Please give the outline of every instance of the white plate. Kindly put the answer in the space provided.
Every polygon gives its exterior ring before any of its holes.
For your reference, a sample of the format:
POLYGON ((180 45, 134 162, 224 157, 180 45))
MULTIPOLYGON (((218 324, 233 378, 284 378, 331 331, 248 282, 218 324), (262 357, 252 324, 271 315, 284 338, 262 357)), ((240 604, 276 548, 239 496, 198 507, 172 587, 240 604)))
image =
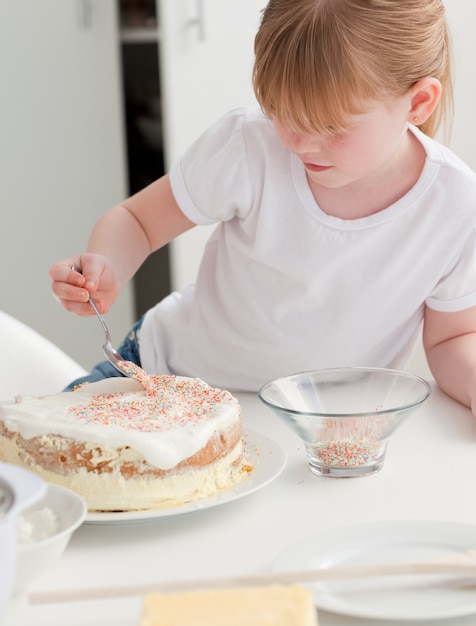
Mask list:
POLYGON ((254 467, 253 471, 232 487, 217 494, 182 506, 154 510, 123 512, 89 512, 84 523, 89 524, 104 524, 141 523, 149 521, 157 521, 196 512, 227 503, 250 494, 262 488, 278 477, 286 465, 286 454, 280 445, 265 435, 247 429, 244 436, 246 454, 250 464, 254 467))
MULTIPOLYGON (((476 549, 476 525, 431 521, 391 521, 344 527, 320 533, 302 540, 291 546, 278 557, 273 569, 277 571, 320 568, 335 566, 442 558, 471 549, 476 549)), ((401 575, 316 583, 314 598, 317 606, 328 611, 351 616, 376 619, 416 620, 459 617, 476 613, 476 585, 474 580, 450 575, 401 575)))

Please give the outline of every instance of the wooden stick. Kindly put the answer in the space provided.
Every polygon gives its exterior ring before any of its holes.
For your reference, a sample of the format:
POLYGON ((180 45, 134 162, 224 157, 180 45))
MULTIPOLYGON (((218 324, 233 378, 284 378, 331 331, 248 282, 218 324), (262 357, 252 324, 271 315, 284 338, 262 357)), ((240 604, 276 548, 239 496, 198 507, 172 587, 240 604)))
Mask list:
POLYGON ((473 558, 468 559, 374 564, 313 569, 216 578, 163 582, 140 583, 127 586, 103 587, 38 592, 30 592, 29 597, 30 604, 39 604, 93 600, 142 595, 151 592, 175 593, 194 590, 273 585, 280 584, 284 585, 370 577, 412 575, 456 574, 476 577, 476 562, 473 558))

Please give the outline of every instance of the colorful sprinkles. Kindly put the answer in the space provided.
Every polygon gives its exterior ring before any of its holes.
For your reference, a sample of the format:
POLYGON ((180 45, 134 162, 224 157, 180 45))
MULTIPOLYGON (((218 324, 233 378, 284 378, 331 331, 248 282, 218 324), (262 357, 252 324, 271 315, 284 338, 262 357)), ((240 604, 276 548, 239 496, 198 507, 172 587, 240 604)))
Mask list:
POLYGON ((350 440, 341 440, 321 442, 313 446, 313 450, 316 457, 322 464, 333 467, 349 467, 366 465, 376 460, 380 455, 381 447, 381 443, 377 441, 367 440, 350 440))
POLYGON ((163 431, 191 424, 195 425, 213 418, 213 414, 217 404, 228 400, 232 396, 226 391, 211 387, 199 379, 184 379, 171 375, 152 376, 145 373, 147 380, 147 387, 144 392, 127 393, 121 392, 108 394, 104 393, 96 395, 87 403, 71 407, 68 411, 87 424, 114 425, 127 429, 144 432, 163 431))
POLYGON ((152 393, 156 385, 156 377, 149 374, 142 368, 138 365, 130 361, 124 361, 124 364, 128 367, 125 370, 128 376, 138 380, 145 390, 152 393))
MULTIPOLYGON (((319 433, 316 437, 316 441, 312 446, 315 457, 321 464, 331 467, 355 467, 370 464, 380 457, 382 452, 382 441, 387 434, 387 430, 391 425, 391 421, 385 420, 381 416, 369 414, 353 418, 330 418, 324 421, 319 433)), ((374 410, 381 410, 381 406, 374 410)))

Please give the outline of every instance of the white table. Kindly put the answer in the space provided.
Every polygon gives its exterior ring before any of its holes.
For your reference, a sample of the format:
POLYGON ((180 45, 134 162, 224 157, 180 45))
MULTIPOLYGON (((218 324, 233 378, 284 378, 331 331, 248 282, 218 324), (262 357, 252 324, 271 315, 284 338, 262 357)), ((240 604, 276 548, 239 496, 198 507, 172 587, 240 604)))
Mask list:
MULTIPOLYGON (((374 476, 348 480, 338 480, 315 477, 309 471, 301 442, 293 432, 253 395, 237 394, 244 411, 245 426, 270 436, 285 448, 287 455, 287 466, 276 480, 262 489, 241 499, 193 514, 141 525, 102 526, 84 525, 77 531, 60 562, 37 583, 36 590, 46 591, 160 581, 247 574, 269 571, 278 554, 299 539, 332 528, 374 521, 433 520, 476 524, 476 501, 473 495, 476 478, 476 423, 469 410, 450 399, 433 385, 433 392, 426 404, 410 417, 390 441, 384 469, 374 476)), ((11 607, 4 626, 137 626, 141 602, 139 597, 125 597, 120 599, 28 606, 24 598, 18 598, 11 607)), ((369 621, 319 611, 320 626, 365 626, 369 621)), ((432 624, 458 626, 475 625, 474 616, 425 622, 426 626, 432 624)), ((421 622, 390 622, 386 625, 421 626, 421 622)))

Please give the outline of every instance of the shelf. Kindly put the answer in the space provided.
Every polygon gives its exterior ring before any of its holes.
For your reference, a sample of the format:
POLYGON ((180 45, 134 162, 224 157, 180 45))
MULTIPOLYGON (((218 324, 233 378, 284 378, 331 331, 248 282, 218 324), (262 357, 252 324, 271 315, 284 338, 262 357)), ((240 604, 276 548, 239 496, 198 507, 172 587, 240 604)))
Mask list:
POLYGON ((141 43, 157 43, 160 39, 160 31, 156 28, 128 28, 124 29, 121 29, 120 36, 121 42, 130 44, 141 43))

